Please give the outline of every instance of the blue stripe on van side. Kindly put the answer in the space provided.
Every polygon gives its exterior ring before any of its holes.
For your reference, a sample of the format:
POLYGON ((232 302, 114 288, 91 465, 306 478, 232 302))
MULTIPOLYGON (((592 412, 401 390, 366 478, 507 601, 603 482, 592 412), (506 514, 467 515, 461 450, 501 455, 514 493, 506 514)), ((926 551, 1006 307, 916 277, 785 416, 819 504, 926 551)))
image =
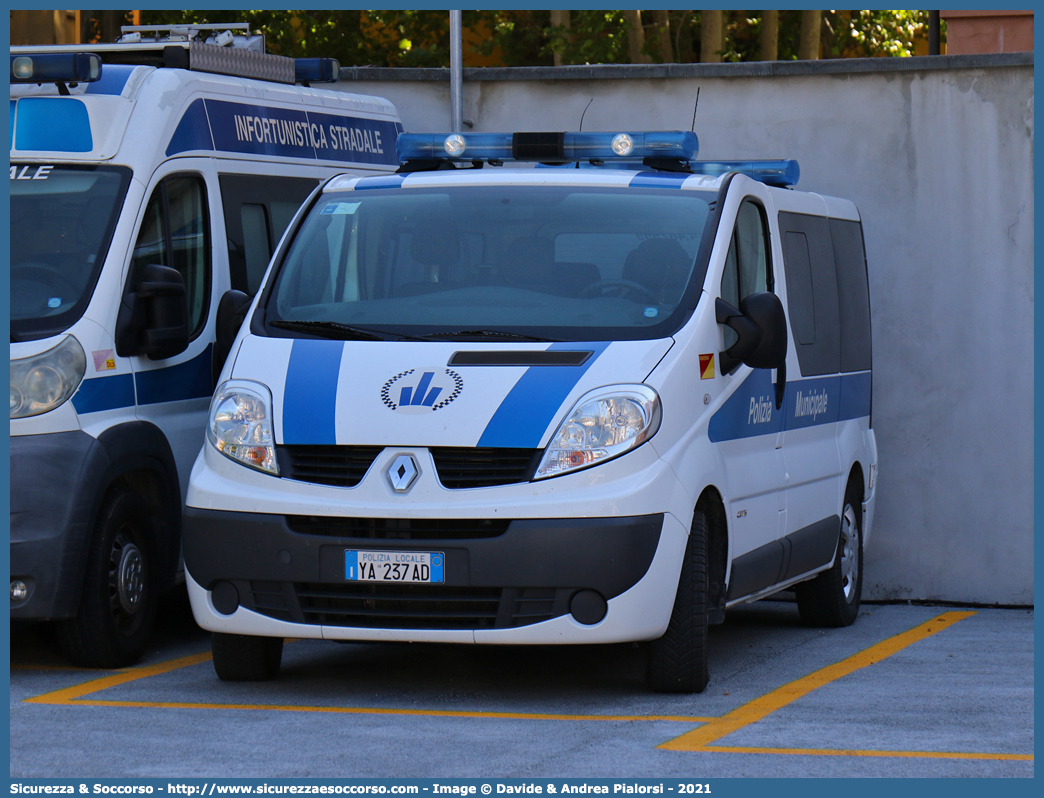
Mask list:
POLYGON ((188 361, 172 366, 134 373, 139 405, 208 397, 213 393, 212 360, 212 345, 208 345, 201 354, 188 361))
POLYGON ((137 65, 104 64, 99 81, 87 83, 86 94, 121 95, 123 91, 127 81, 137 65))
POLYGON ((536 448, 545 430, 559 412, 564 401, 593 362, 608 346, 610 342, 576 343, 551 344, 547 351, 563 351, 590 350, 594 353, 584 364, 573 367, 556 367, 533 366, 528 368, 502 402, 487 425, 478 442, 477 447, 536 448))
POLYGON ((135 390, 133 374, 123 374, 83 380, 72 400, 74 408, 78 414, 83 414, 126 407, 135 407, 135 390))
POLYGON ((870 415, 871 397, 872 371, 867 371, 841 375, 841 395, 839 405, 839 420, 859 418, 870 415))
POLYGON ((754 369, 711 418, 708 427, 708 437, 713 443, 781 432, 786 404, 780 411, 775 408, 775 387, 771 380, 771 371, 767 369, 754 369))
POLYGON ((215 149, 203 99, 198 97, 185 111, 166 149, 165 155, 169 157, 181 152, 196 150, 211 150, 215 149))
POLYGON ((867 416, 870 409, 871 371, 788 381, 783 407, 777 410, 775 406, 775 387, 771 380, 771 370, 755 368, 712 417, 708 427, 708 435, 712 443, 777 433, 867 416))
POLYGON ((296 339, 293 343, 287 370, 284 392, 282 422, 283 444, 336 444, 335 421, 338 379, 344 342, 312 339, 296 339))

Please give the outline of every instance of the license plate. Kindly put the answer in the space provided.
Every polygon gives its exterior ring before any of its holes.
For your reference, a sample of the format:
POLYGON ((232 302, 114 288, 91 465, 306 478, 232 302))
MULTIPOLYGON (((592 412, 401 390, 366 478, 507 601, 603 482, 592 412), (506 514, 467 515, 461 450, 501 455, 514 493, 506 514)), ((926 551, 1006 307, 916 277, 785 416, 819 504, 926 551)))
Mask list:
POLYGON ((345 555, 346 580, 351 581, 413 583, 444 583, 444 554, 439 552, 372 551, 355 550, 346 550, 345 555))

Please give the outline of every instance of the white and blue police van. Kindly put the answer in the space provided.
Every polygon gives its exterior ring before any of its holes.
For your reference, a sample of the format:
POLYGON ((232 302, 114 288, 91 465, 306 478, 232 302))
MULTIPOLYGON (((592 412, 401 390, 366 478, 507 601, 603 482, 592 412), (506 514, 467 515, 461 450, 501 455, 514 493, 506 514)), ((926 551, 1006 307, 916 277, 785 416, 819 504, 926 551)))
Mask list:
POLYGON ((853 202, 793 190, 800 171, 795 161, 699 162, 694 132, 405 134, 397 140, 402 167, 393 176, 332 178, 296 217, 231 348, 210 408, 207 439, 191 473, 185 520, 186 581, 196 621, 211 633, 216 674, 224 680, 261 680, 278 674, 284 638, 498 644, 646 643, 649 687, 665 692, 700 692, 708 682, 707 625, 722 622, 727 608, 793 587, 801 617, 815 625, 848 626, 859 612, 863 549, 872 525, 877 454, 871 422, 871 336, 867 273, 860 217, 853 202))
POLYGON ((11 617, 13 621, 55 620, 63 652, 77 665, 107 667, 129 664, 141 654, 156 616, 157 598, 178 579, 183 499, 224 354, 213 346, 219 325, 239 326, 235 302, 221 301, 226 292, 255 293, 282 234, 303 201, 327 178, 337 173, 390 174, 399 166, 393 146, 402 128, 394 107, 384 99, 311 88, 309 82, 337 80, 338 66, 332 59, 293 60, 264 53, 263 38, 216 25, 169 30, 129 28, 116 44, 11 48, 10 151, 10 277, 11 617))

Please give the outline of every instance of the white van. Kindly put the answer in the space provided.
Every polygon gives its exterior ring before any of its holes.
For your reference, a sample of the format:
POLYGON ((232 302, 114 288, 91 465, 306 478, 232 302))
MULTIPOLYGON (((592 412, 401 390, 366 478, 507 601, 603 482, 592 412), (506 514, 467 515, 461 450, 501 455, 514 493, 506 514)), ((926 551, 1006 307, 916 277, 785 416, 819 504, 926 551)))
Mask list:
POLYGON ((222 323, 238 329, 236 294, 219 303, 228 290, 254 294, 281 235, 302 202, 329 176, 346 170, 361 175, 389 173, 398 166, 393 143, 402 128, 393 105, 382 99, 307 87, 307 80, 337 80, 337 64, 331 59, 301 61, 264 54, 262 37, 213 32, 199 26, 163 35, 151 28, 130 30, 119 44, 11 48, 10 254, 11 322, 11 619, 58 620, 59 639, 68 658, 78 665, 112 667, 133 662, 145 647, 160 593, 174 582, 179 563, 182 503, 191 466, 204 435, 208 404, 224 355, 214 347, 215 331, 222 323))
POLYGON ((860 218, 852 202, 794 190, 796 162, 697 162, 695 133, 402 134, 397 143, 403 166, 394 177, 333 177, 289 230, 231 351, 211 405, 207 440, 191 474, 185 525, 186 579, 196 621, 213 633, 214 666, 221 679, 266 679, 278 673, 284 637, 342 640, 531 644, 649 641, 648 684, 658 691, 699 692, 707 685, 707 627, 723 620, 726 609, 794 586, 801 617, 831 627, 853 623, 859 608, 862 552, 873 519, 876 446, 871 424, 871 341, 867 275, 860 218), (510 168, 509 160, 562 168, 510 168))

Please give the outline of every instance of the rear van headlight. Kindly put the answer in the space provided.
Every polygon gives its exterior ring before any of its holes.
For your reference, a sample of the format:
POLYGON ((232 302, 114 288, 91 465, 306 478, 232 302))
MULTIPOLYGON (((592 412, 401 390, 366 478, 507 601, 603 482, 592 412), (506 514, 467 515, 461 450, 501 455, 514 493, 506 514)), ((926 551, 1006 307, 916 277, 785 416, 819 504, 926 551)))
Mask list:
POLYGON ((60 406, 73 395, 84 377, 86 365, 85 354, 79 342, 73 336, 67 336, 58 345, 38 355, 10 361, 10 419, 30 417, 48 412, 60 406))
POLYGON ((271 412, 272 403, 270 390, 263 384, 245 380, 229 380, 219 385, 211 403, 207 432, 208 441, 220 452, 236 462, 267 473, 278 475, 271 412))
POLYGON ((661 417, 660 399, 653 389, 644 385, 621 385, 601 388, 580 398, 548 443, 534 479, 542 479, 595 465, 626 453, 650 439, 657 432, 661 417))

